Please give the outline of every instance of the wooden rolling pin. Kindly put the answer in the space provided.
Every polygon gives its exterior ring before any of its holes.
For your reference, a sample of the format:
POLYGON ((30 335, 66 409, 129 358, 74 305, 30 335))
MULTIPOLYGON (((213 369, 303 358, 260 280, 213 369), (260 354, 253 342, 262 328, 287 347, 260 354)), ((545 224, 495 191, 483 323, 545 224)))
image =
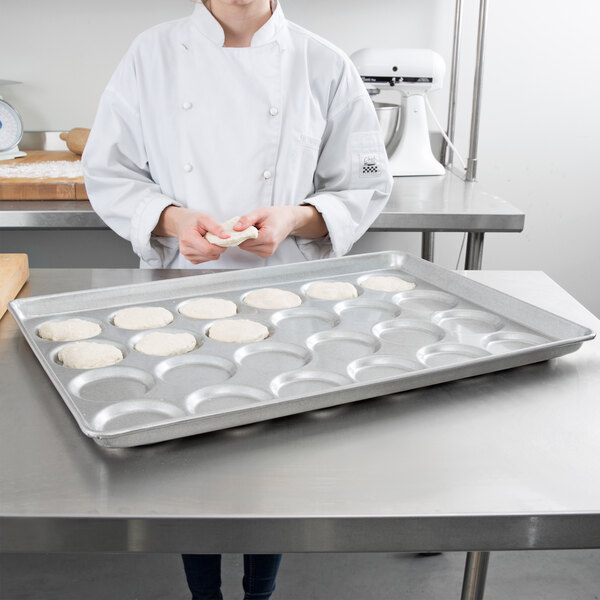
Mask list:
POLYGON ((74 128, 67 132, 61 133, 59 137, 66 142, 68 149, 75 154, 82 155, 91 129, 83 128, 74 128))
POLYGON ((28 278, 29 274, 28 259, 27 254, 0 254, 0 320, 7 310, 8 302, 15 298, 28 278))

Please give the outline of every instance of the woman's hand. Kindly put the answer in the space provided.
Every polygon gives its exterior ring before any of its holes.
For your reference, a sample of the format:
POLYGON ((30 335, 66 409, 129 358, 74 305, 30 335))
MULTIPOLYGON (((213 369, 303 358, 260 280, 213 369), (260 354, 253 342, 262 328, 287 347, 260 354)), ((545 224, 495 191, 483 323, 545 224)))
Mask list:
POLYGON ((226 248, 212 244, 203 237, 208 231, 224 239, 229 237, 220 224, 208 215, 181 207, 169 206, 163 212, 156 227, 152 232, 156 235, 178 238, 180 253, 193 264, 197 264, 219 259, 226 248))
POLYGON ((273 255, 281 243, 290 235, 295 235, 312 238, 322 237, 327 234, 327 228, 322 217, 314 207, 306 205, 304 206, 291 206, 267 207, 255 210, 240 218, 239 222, 234 226, 234 230, 241 231, 252 225, 258 229, 258 238, 244 241, 239 247, 244 250, 258 255, 263 258, 273 255))

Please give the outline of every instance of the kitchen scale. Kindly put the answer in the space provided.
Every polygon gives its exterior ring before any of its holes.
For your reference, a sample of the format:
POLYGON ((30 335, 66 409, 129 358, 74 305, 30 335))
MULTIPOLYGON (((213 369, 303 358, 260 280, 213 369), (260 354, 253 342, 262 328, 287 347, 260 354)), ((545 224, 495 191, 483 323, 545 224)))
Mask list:
MULTIPOLYGON (((21 118, 17 110, 0 96, 0 160, 6 160, 26 156, 26 153, 19 150, 18 145, 22 138, 23 134, 23 126, 21 118)), ((20 82, 8 80, 0 80, 0 86, 5 85, 20 83, 20 82)))

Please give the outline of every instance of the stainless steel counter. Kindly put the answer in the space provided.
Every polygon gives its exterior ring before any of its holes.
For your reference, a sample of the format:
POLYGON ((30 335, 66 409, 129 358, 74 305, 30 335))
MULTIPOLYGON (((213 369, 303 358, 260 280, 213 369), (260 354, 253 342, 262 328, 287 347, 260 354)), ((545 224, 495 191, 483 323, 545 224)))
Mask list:
MULTIPOLYGON (((468 232, 468 238, 465 268, 480 268, 485 232, 519 232, 523 230, 525 215, 509 203, 486 192, 478 182, 466 182, 449 172, 443 177, 411 177, 395 178, 393 191, 386 207, 368 231, 423 231, 422 257, 433 261, 434 253, 434 232, 468 232)), ((0 206, 0 229, 106 229, 106 226, 86 201, 1 201, 0 206)))
MULTIPOLYGON (((499 550, 600 547, 600 339, 588 342, 574 354, 535 365, 230 430, 131 449, 111 450, 100 447, 82 434, 8 313, 0 323, 0 369, 2 418, 0 424, 0 552, 239 552, 499 550)), ((599 331, 600 322, 541 272, 470 272, 469 276, 599 331)), ((32 295, 120 284, 195 273, 174 271, 33 269, 24 293, 32 295)))

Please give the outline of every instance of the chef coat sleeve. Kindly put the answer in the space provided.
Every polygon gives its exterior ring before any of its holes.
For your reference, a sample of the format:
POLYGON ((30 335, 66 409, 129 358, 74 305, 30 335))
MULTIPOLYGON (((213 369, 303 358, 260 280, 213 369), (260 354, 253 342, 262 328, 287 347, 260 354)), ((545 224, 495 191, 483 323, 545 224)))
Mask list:
POLYGON ((345 255, 352 246, 367 230, 385 206, 393 187, 393 179, 390 173, 387 156, 373 102, 365 91, 332 112, 328 117, 314 177, 315 193, 302 202, 314 206, 323 217, 329 232, 327 237, 316 240, 296 238, 298 247, 307 259, 323 258, 345 255))
POLYGON ((118 67, 101 99, 95 121, 82 157, 86 189, 93 208, 106 224, 120 236, 131 241, 134 252, 147 264, 152 267, 168 266, 178 252, 178 239, 162 237, 151 235, 162 212, 168 205, 181 205, 161 192, 160 186, 152 179, 145 147, 141 119, 136 100, 135 71, 132 61, 128 61, 126 57, 118 67))

